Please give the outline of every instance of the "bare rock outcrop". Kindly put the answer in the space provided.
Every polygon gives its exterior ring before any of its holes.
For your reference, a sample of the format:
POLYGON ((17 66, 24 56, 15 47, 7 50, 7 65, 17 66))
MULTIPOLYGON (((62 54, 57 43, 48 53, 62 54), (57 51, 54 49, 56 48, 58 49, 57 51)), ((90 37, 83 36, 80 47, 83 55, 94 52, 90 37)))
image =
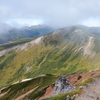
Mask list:
POLYGON ((61 76, 63 77, 58 78, 55 83, 53 96, 59 94, 70 92, 75 90, 75 87, 70 85, 66 77, 65 76, 61 76))

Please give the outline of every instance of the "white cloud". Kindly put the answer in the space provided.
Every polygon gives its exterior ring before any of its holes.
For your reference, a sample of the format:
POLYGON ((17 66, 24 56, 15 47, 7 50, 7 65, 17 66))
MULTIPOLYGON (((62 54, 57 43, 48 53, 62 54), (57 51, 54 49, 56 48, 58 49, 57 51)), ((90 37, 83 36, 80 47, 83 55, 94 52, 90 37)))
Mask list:
POLYGON ((26 26, 30 26, 34 25, 43 24, 43 20, 41 19, 11 19, 5 22, 10 25, 15 27, 15 26, 19 27, 26 26))
POLYGON ((100 18, 90 18, 90 19, 83 21, 83 23, 81 24, 92 27, 93 26, 97 27, 100 26, 100 18))
MULTIPOLYGON (((4 21, 14 19, 35 19, 33 20, 42 19, 46 25, 47 24, 54 26, 60 27, 64 27, 68 25, 74 25, 80 23, 80 24, 84 23, 88 25, 89 25, 90 22, 86 23, 88 19, 92 18, 96 18, 98 15, 100 18, 100 0, 8 0, 4 0, 0 1, 0 21, 4 21)), ((21 20, 20 22, 18 21, 17 23, 23 24, 23 22, 21 20)))

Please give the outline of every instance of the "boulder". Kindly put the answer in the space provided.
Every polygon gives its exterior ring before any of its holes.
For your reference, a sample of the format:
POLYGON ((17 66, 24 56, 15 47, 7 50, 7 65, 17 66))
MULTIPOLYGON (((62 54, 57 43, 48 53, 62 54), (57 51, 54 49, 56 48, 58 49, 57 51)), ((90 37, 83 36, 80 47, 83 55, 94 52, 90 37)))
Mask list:
POLYGON ((70 92, 76 89, 75 88, 75 87, 70 85, 66 77, 65 76, 61 76, 63 77, 58 78, 55 83, 54 90, 54 91, 53 95, 57 95, 58 94, 70 92))

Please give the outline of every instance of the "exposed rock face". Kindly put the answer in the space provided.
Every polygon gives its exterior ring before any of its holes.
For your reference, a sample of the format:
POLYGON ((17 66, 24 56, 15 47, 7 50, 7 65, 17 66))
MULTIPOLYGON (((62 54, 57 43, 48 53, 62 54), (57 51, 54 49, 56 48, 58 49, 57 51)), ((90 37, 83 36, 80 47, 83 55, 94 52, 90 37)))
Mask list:
POLYGON ((62 76, 62 77, 56 80, 55 84, 54 91, 53 95, 57 95, 57 94, 70 92, 76 89, 75 88, 74 86, 70 86, 69 82, 68 81, 65 76, 62 76))

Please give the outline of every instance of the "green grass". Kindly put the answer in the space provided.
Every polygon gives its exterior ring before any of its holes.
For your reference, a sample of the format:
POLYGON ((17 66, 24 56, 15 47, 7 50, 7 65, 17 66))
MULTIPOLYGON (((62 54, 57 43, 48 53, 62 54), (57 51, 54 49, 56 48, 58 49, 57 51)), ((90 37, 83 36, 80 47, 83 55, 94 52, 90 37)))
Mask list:
MULTIPOLYGON (((0 70, 1 70, 5 67, 13 60, 16 55, 16 53, 12 52, 10 55, 8 52, 7 56, 5 56, 4 62, 3 60, 1 64, 0 62, 0 70)), ((2 57, 1 58, 2 60, 2 57)))
POLYGON ((81 93, 81 89, 80 89, 67 93, 63 94, 59 94, 53 97, 47 98, 42 100, 66 100, 67 95, 68 96, 72 96, 76 94, 80 94, 81 93))
POLYGON ((49 75, 50 74, 47 75, 38 77, 33 79, 29 81, 24 82, 12 85, 3 90, 2 89, 2 93, 8 91, 9 89, 9 91, 4 97, 0 98, 0 100, 12 100, 12 98, 16 98, 21 95, 32 89, 33 89, 38 86, 38 88, 33 92, 26 97, 24 97, 29 99, 32 98, 36 99, 34 98, 38 98, 44 94, 47 87, 53 83, 57 78, 57 76, 49 75), (22 92, 23 90, 24 88, 24 92, 22 92))
POLYGON ((60 51, 60 48, 49 45, 48 46, 42 45, 33 45, 35 46, 31 47, 26 51, 22 50, 24 51, 12 52, 14 53, 10 52, 9 54, 9 58, 7 54, 2 57, 1 57, 0 61, 1 67, 0 76, 2 76, 1 83, 0 82, 0 87, 4 86, 8 84, 12 84, 10 83, 15 82, 18 80, 20 80, 24 78, 29 78, 34 77, 38 75, 45 74, 51 74, 60 75, 64 74, 67 75, 79 72, 84 72, 88 71, 88 63, 87 59, 84 59, 80 56, 75 59, 75 54, 73 52, 71 45, 68 46, 64 51, 60 51), (28 66, 32 68, 28 71, 26 71, 26 67, 28 66), (81 60, 81 59, 83 59, 82 63, 81 60), (83 66, 87 66, 87 68, 85 67, 83 66), (3 75, 5 72, 5 76, 3 75), (74 58, 72 61, 73 56, 74 58), (11 60, 9 59, 12 58, 11 60), (82 66, 81 68, 79 67, 82 66))
POLYGON ((77 87, 84 86, 88 85, 86 84, 92 82, 93 80, 93 78, 89 78, 85 80, 83 80, 85 81, 77 85, 77 87))
POLYGON ((46 77, 42 80, 42 84, 37 88, 39 89, 37 89, 33 92, 24 98, 25 99, 35 99, 41 97, 45 92, 47 87, 51 85, 51 84, 55 82, 55 81, 58 77, 53 76, 51 75, 47 75, 47 77, 46 77))
MULTIPOLYGON (((63 35, 56 35, 58 34, 52 35, 50 34, 49 36, 45 37, 44 42, 44 44, 36 44, 26 50, 9 52, 10 53, 3 55, 5 56, 0 57, 0 77, 1 75, 0 82, 0 87, 2 87, 22 79, 25 78, 32 78, 37 76, 38 75, 44 74, 63 75, 69 75, 74 73, 83 72, 87 72, 91 70, 91 69, 100 68, 99 58, 100 54, 100 53, 96 54, 94 58, 84 57, 83 55, 83 51, 77 52, 74 51, 77 50, 83 45, 85 40, 82 41, 82 44, 80 40, 79 46, 77 40, 78 38, 76 33, 71 33, 75 36, 74 37, 64 37, 63 36, 68 33, 64 33, 63 35), (30 70, 26 71, 27 66, 28 67, 30 67, 30 70), (75 37, 75 41, 70 41, 74 38, 75 37), (69 38, 70 38, 72 39, 70 40, 69 38)), ((26 42, 31 40, 32 39, 27 40, 27 39, 13 42, 17 44, 2 45, 4 48, 8 48, 13 46, 14 45, 26 43, 26 42)), ((70 34, 67 35, 70 36, 70 34)), ((87 38, 86 38, 87 40, 89 39, 87 38)), ((99 40, 98 41, 99 43, 99 40)))
POLYGON ((95 44, 93 50, 97 53, 99 53, 100 51, 100 38, 98 36, 95 40, 94 38, 94 42, 95 44))

